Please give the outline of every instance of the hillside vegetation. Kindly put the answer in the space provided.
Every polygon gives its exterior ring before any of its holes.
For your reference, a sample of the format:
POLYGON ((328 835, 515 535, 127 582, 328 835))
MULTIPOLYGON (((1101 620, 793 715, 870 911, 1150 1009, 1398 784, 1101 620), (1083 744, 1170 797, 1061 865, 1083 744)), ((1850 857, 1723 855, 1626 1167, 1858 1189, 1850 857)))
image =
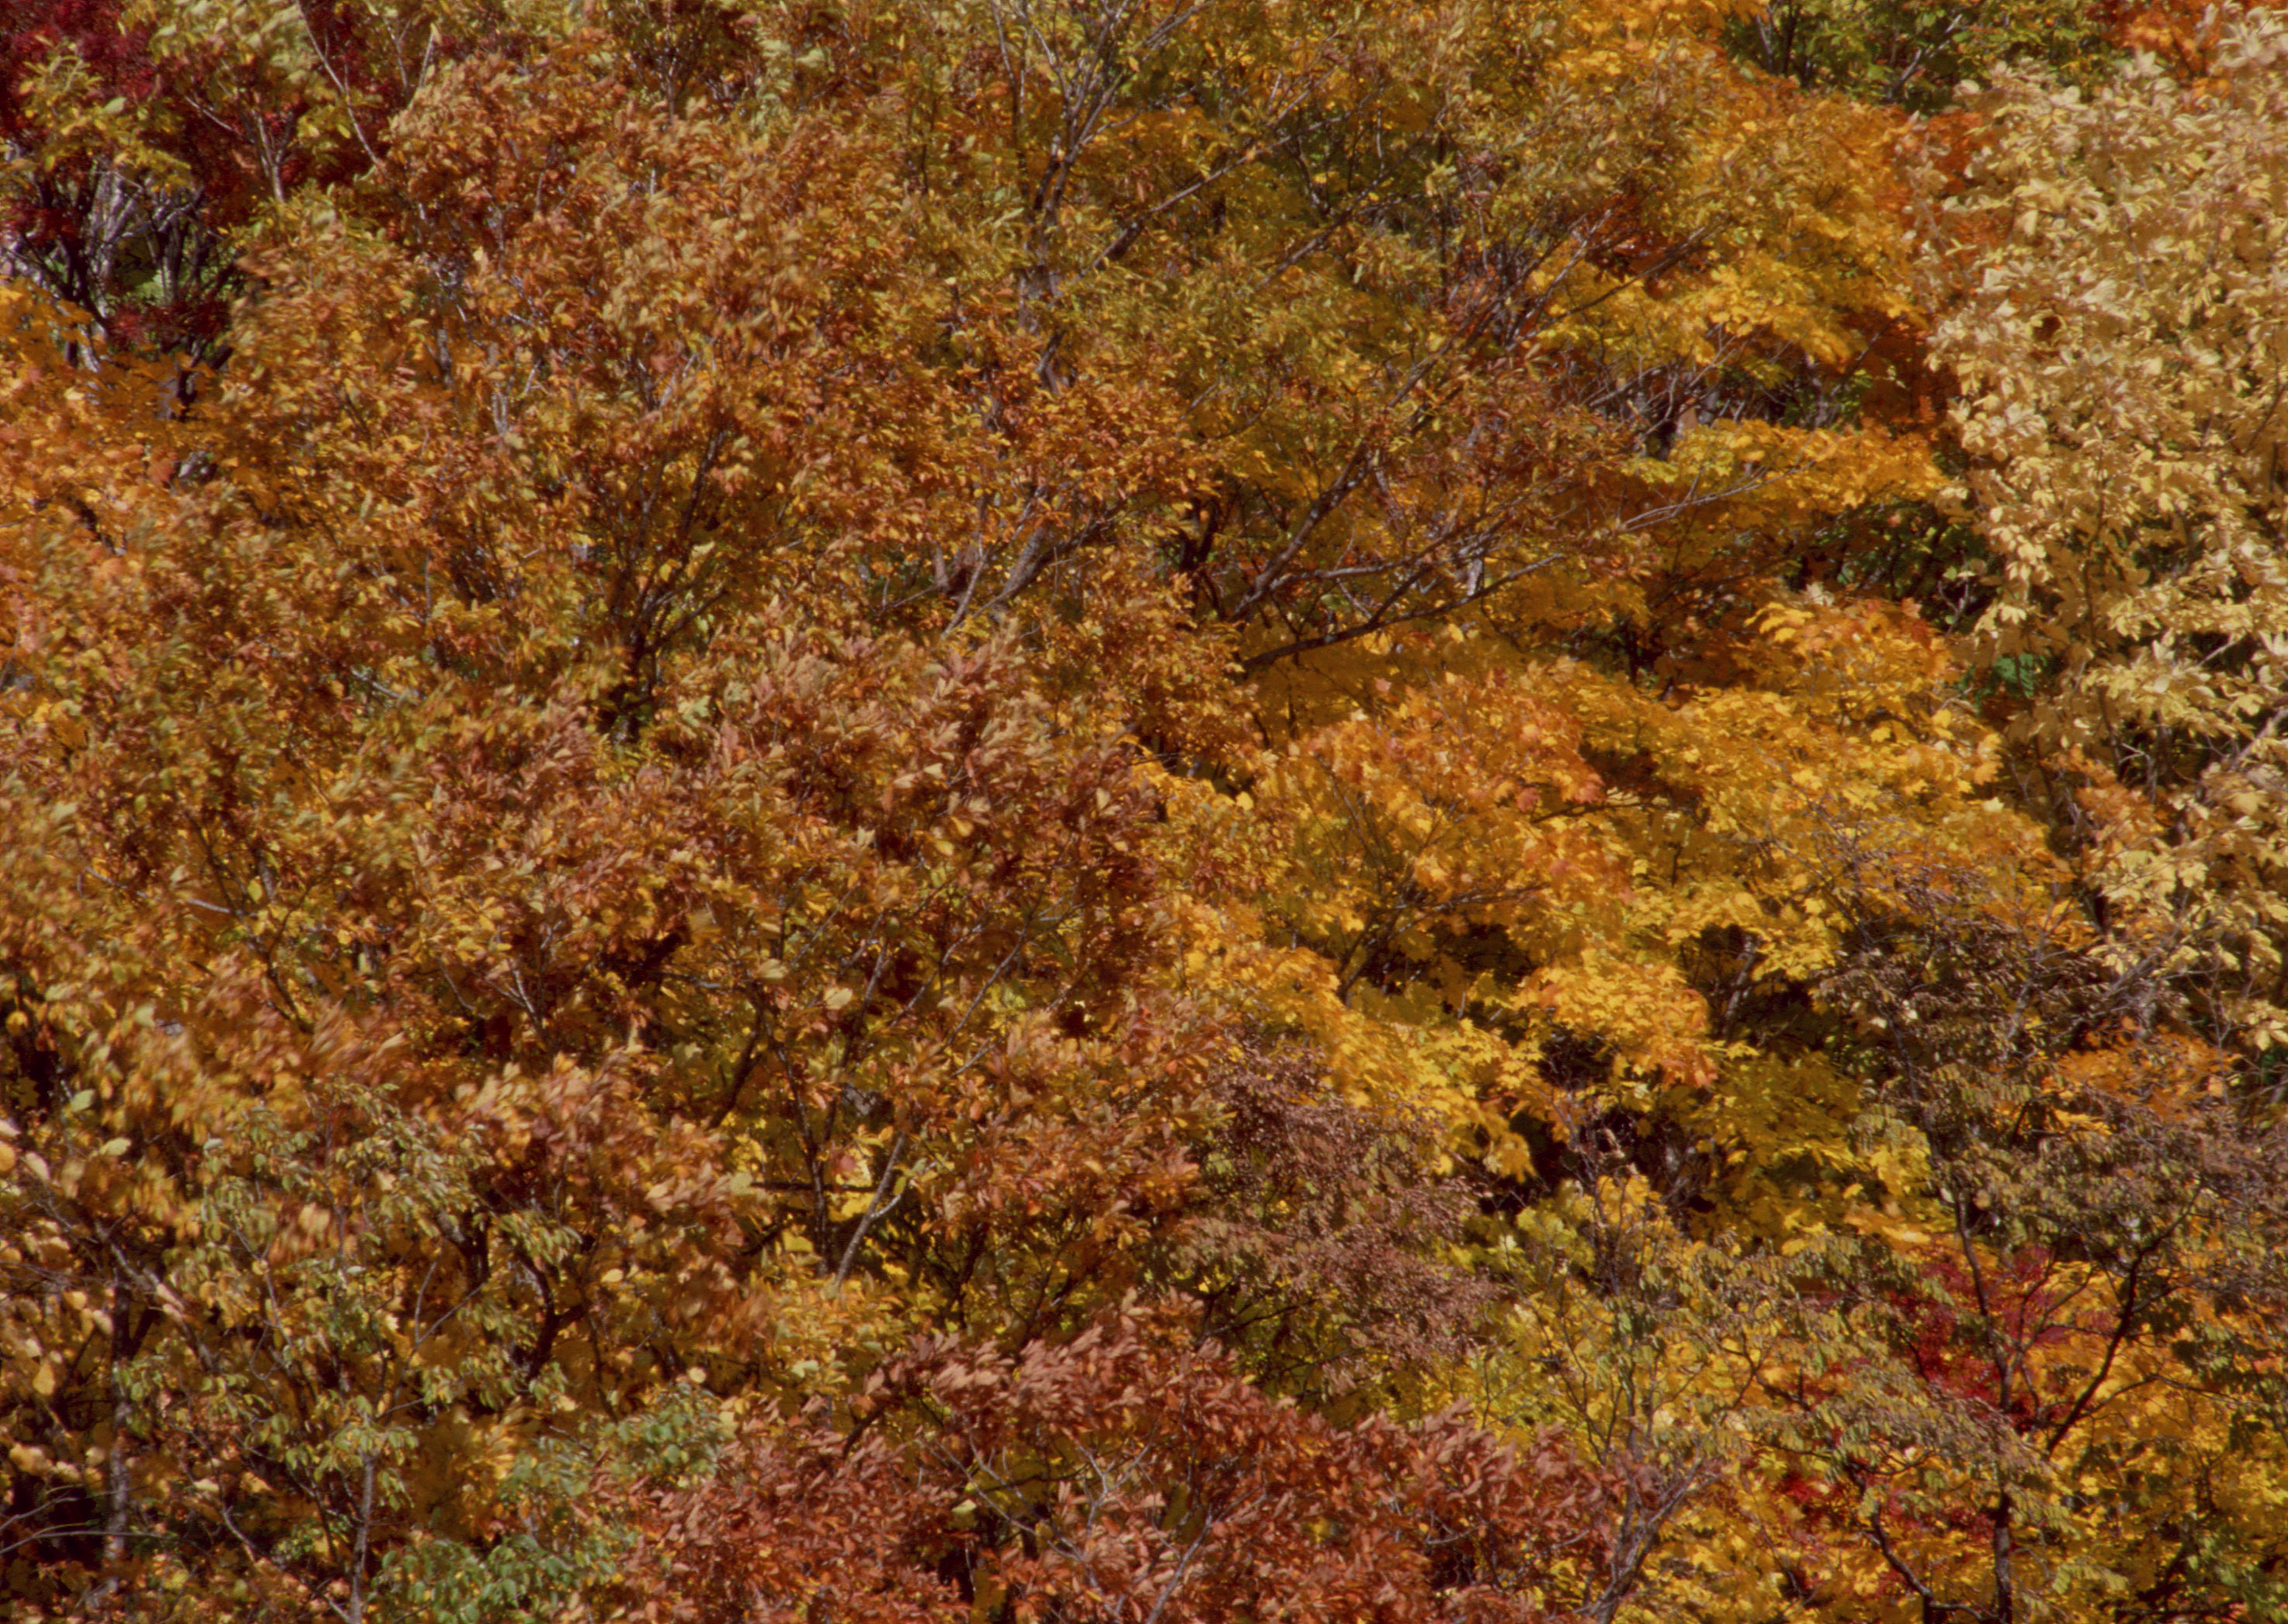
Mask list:
POLYGON ((2276 13, 1976 0, 26 0, 0 29, 0 1595, 8 1620, 1082 1624, 2255 1624, 2288 1618, 2288 34, 2276 13))

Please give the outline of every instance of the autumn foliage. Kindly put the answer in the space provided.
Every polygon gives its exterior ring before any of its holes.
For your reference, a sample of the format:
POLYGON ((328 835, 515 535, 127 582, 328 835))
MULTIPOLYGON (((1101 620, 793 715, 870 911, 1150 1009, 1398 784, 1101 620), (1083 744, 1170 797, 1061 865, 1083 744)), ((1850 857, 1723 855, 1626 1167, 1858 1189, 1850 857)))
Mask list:
POLYGON ((0 1609, 12 1620, 1301 1621, 2148 1624, 2288 1618, 2288 28, 2269 12, 2008 2, 1150 0, 38 0, 0 28, 0 1609))

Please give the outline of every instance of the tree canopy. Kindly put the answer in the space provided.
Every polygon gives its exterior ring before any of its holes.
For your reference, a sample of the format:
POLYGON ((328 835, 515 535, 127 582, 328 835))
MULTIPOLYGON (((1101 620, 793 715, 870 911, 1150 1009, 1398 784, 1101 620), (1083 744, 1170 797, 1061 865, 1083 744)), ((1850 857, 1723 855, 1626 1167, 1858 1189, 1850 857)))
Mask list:
POLYGON ((2288 1619, 2288 33, 2269 11, 1831 0, 36 0, 0 30, 0 1607, 10 1620, 1163 1621, 2163 1624, 2288 1619))

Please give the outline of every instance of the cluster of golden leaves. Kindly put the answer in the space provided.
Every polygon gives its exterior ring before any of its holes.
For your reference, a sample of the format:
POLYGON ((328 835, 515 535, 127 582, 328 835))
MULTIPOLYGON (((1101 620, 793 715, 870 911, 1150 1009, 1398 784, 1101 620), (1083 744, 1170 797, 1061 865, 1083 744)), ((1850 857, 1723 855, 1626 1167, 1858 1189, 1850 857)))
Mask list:
POLYGON ((2215 42, 2207 79, 2189 87, 2151 59, 2138 59, 2094 101, 2033 80, 2004 78, 1983 103, 1996 127, 1950 208, 1933 256, 1950 301, 1934 337, 1934 359, 1962 381, 1958 430, 1968 468, 1958 495, 1994 551, 1999 588, 1975 630, 1974 660, 2026 685, 2032 700, 2012 725, 2059 804, 2076 804, 2087 883, 2151 923, 2128 949, 2220 967, 2216 1018, 2257 1050, 2288 1044, 2288 740, 2282 732, 2288 682, 2288 174, 2274 135, 2288 119, 2279 31, 2242 26, 2215 42))

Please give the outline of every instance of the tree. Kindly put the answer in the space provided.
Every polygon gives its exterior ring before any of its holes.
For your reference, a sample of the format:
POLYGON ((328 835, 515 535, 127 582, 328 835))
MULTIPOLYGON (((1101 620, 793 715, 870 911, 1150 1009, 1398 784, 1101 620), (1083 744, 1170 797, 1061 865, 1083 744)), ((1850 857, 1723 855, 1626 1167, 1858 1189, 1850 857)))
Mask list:
POLYGON ((2284 680, 2277 630, 2288 619, 2282 569, 2282 335, 2288 308, 2277 225, 2288 181, 2278 138, 2288 115, 2277 21, 2258 13, 2229 20, 2218 37, 2209 77, 2188 85, 2143 58, 2085 100, 2033 77, 2006 78, 1985 105, 1990 124, 1934 251, 1955 302, 1934 333, 1934 357, 1962 380, 1959 429, 1971 467, 1961 495, 1991 551, 1996 597, 1977 628, 1976 660, 2022 699, 2009 719, 2032 781, 2083 855, 2084 878, 2129 957, 2208 966, 2205 1018, 2216 1034, 2256 1051, 2282 1043, 2280 808, 2284 680))

